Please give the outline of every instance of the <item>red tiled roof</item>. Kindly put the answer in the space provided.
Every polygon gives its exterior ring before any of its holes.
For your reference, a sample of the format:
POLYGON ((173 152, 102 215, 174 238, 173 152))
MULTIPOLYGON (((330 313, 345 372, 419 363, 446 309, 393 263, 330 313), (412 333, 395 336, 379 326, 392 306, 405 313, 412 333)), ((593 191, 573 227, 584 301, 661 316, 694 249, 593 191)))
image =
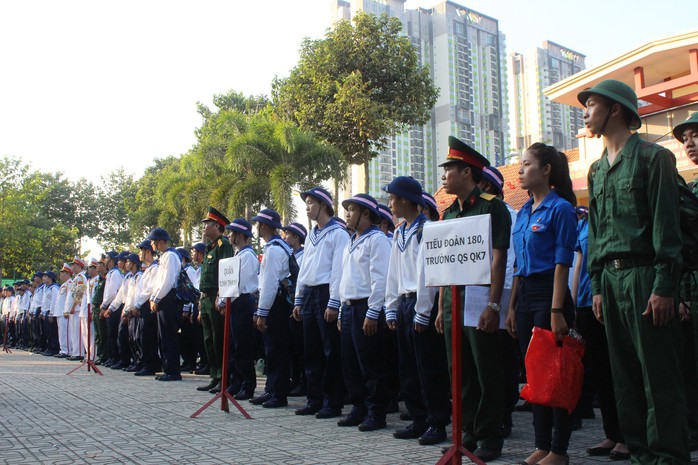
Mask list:
MULTIPOLYGON (((529 198, 528 192, 519 187, 518 175, 519 163, 513 163, 496 167, 502 174, 504 178, 504 199, 514 210, 519 210, 529 198)), ((443 188, 439 188, 434 196, 438 206, 440 214, 453 203, 455 196, 446 193, 443 188)), ((568 158, 568 163, 579 160, 579 148, 574 148, 564 152, 568 158)))

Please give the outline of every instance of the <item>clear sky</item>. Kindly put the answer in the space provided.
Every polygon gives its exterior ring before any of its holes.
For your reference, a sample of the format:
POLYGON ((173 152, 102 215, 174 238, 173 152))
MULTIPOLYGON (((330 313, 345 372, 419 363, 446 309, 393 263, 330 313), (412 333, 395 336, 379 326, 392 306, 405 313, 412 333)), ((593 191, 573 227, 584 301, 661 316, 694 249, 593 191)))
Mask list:
MULTIPOLYGON (((45 171, 62 171, 73 180, 82 177, 97 181, 99 177, 121 166, 138 176, 154 158, 185 153, 195 142, 193 131, 200 123, 195 101, 210 104, 212 95, 233 89, 247 94, 269 93, 274 75, 285 76, 296 63, 302 37, 320 38, 329 24, 330 4, 329 0, 204 0, 190 1, 0 0, 0 156, 16 156, 45 171)), ((694 1, 598 0, 579 2, 531 0, 464 0, 457 2, 500 20, 500 28, 507 36, 507 52, 524 51, 548 39, 587 56, 587 65, 596 65, 651 40, 698 27, 694 1)), ((431 6, 434 0, 409 0, 406 7, 431 6)))

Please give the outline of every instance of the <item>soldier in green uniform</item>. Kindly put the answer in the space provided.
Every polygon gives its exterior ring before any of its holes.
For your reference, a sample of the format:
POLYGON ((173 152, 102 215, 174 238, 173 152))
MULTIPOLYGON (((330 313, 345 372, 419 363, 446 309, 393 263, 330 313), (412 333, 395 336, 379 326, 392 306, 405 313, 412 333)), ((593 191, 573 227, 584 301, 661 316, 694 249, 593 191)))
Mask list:
POLYGON ((101 308, 103 300, 107 270, 104 257, 98 261, 97 265, 98 279, 95 285, 94 291, 91 297, 92 315, 95 330, 96 364, 101 366, 107 359, 107 324, 106 319, 101 316, 103 312, 101 308))
POLYGON ((605 324, 620 425, 630 451, 633 464, 686 464, 690 462, 686 408, 680 360, 681 339, 677 308, 678 283, 681 270, 681 233, 679 221, 679 198, 675 158, 671 152, 657 145, 642 141, 634 130, 641 126, 636 93, 621 81, 606 80, 578 94, 578 100, 586 109, 584 115, 585 125, 591 133, 604 138, 605 149, 600 159, 591 165, 588 177, 588 190, 590 195, 588 265, 592 289, 592 308, 597 318, 605 324))
POLYGON ((208 215, 202 220, 204 224, 204 237, 208 242, 201 268, 199 288, 201 292, 199 317, 202 323, 204 344, 209 362, 211 380, 209 384, 196 388, 200 391, 219 392, 222 374, 224 327, 224 319, 217 307, 219 260, 234 256, 233 249, 229 241, 223 234, 225 227, 229 222, 225 216, 213 207, 209 207, 208 215))
MULTIPOLYGON (((688 407, 689 437, 691 451, 698 450, 698 272, 684 273, 681 286, 682 293, 681 297, 686 303, 682 302, 679 308, 682 324, 682 331, 684 338, 684 358, 683 369, 688 407)), ((683 122, 677 125, 673 130, 673 134, 678 141, 682 143, 688 157, 693 163, 698 165, 698 111, 683 122)), ((689 186, 694 194, 698 196, 698 182, 694 180, 689 186)))
MULTIPOLYGON (((504 377, 502 372, 500 322, 500 301, 505 278, 507 251, 510 245, 511 217, 504 203, 494 195, 485 193, 478 188, 483 168, 491 164, 485 157, 455 137, 449 137, 449 152, 446 162, 440 165, 444 168, 442 183, 447 193, 456 195, 456 199, 443 215, 443 220, 486 214, 491 214, 491 239, 492 247, 491 282, 488 306, 484 308, 477 327, 463 327, 462 348, 462 423, 464 432, 463 444, 484 462, 500 457, 503 443, 500 427, 504 412, 504 377)), ((442 301, 436 321, 437 329, 444 333, 450 365, 451 355, 451 288, 442 288, 442 301)))

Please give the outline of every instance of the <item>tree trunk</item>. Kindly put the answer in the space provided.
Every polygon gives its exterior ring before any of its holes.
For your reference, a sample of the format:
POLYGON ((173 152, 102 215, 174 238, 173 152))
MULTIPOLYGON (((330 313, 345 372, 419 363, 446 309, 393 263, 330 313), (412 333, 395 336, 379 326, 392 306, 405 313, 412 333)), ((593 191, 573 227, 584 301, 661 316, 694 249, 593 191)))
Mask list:
POLYGON ((367 152, 364 156, 364 177, 365 175, 364 184, 364 192, 368 194, 369 194, 369 190, 370 186, 369 178, 370 166, 369 167, 370 160, 370 154, 367 152))

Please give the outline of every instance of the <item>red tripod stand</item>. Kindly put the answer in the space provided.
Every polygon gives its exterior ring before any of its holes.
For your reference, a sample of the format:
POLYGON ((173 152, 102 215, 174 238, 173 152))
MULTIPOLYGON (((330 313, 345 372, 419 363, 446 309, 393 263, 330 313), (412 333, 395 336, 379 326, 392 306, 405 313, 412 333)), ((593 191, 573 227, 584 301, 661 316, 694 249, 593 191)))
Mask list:
POLYGON ((91 359, 91 325, 92 321, 91 304, 88 304, 87 315, 87 340, 86 357, 82 363, 65 374, 69 375, 86 365, 88 373, 92 369, 96 374, 103 375, 96 365, 91 359))
POLYGON ((221 411, 229 412, 228 400, 242 413, 245 418, 250 419, 252 418, 242 407, 232 395, 227 392, 228 382, 228 366, 229 352, 231 305, 231 299, 227 297, 225 306, 223 354, 222 372, 221 387, 221 391, 194 413, 189 418, 195 418, 206 409, 219 399, 221 399, 221 411))

